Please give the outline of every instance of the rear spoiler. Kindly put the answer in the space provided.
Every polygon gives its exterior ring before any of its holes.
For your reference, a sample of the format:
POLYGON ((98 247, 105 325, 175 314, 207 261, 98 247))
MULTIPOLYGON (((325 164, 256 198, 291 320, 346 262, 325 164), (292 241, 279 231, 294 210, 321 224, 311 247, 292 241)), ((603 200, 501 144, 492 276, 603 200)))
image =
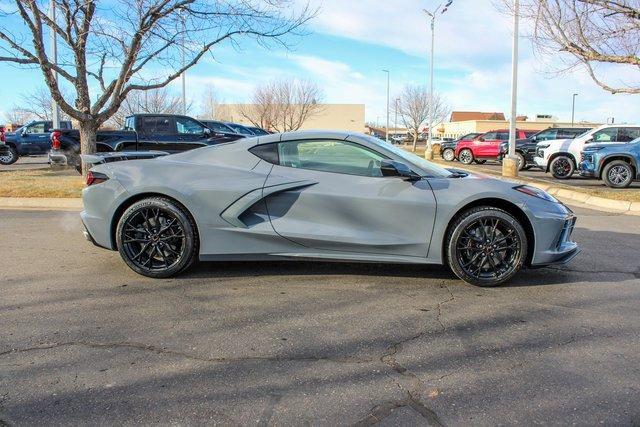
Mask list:
POLYGON ((120 152, 107 152, 91 154, 82 154, 81 156, 83 163, 89 165, 90 167, 95 165, 120 161, 144 159, 150 159, 168 155, 169 153, 161 151, 146 151, 142 152, 126 151, 120 152))

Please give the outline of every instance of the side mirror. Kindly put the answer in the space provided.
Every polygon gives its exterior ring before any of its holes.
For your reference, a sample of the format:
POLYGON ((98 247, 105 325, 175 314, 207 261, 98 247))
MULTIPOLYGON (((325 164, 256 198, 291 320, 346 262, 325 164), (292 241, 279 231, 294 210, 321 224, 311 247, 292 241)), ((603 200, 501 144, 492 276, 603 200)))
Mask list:
POLYGON ((482 137, 480 137, 476 139, 476 141, 481 142, 485 141, 486 140, 482 137))
POLYGON ((24 128, 21 132, 21 136, 24 137, 26 137, 27 133, 27 128, 24 128))
POLYGON ((205 137, 209 137, 211 134, 211 130, 208 128, 204 128, 203 130, 203 134, 205 137))
POLYGON ((405 180, 412 181, 419 180, 420 176, 411 170, 408 166, 403 163, 387 159, 382 159, 380 167, 381 172, 384 177, 397 177, 401 178, 405 180))

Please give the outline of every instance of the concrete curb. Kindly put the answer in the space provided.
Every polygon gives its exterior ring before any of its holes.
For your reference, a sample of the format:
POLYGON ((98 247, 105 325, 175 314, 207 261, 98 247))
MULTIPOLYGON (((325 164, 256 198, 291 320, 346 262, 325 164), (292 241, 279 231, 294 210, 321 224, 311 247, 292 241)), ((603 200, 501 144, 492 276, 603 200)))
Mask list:
MULTIPOLYGON (((610 199, 596 196, 592 196, 583 192, 575 191, 532 180, 517 178, 507 178, 484 170, 480 172, 476 170, 460 167, 456 165, 455 169, 461 169, 476 174, 481 173, 491 177, 509 181, 520 184, 526 184, 543 190, 563 201, 573 201, 598 210, 608 210, 631 215, 640 216, 640 202, 634 202, 610 199)), ((442 166, 444 164, 438 163, 442 166)))
POLYGON ((78 211, 83 208, 82 199, 78 198, 34 198, 0 197, 0 209, 50 210, 65 210, 78 211))

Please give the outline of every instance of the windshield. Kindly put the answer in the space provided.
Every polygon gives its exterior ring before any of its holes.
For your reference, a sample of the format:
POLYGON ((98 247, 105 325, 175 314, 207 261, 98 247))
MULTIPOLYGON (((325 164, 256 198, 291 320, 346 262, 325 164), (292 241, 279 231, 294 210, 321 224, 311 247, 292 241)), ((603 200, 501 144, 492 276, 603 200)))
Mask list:
POLYGON ((592 131, 592 129, 588 129, 582 133, 578 134, 575 138, 575 139, 580 138, 587 135, 588 134, 592 131))
POLYGON ((379 146, 405 160, 409 163, 417 166, 427 173, 430 177, 438 177, 442 178, 450 176, 451 172, 435 164, 428 161, 423 158, 396 146, 387 143, 382 140, 368 136, 367 139, 371 142, 379 146))

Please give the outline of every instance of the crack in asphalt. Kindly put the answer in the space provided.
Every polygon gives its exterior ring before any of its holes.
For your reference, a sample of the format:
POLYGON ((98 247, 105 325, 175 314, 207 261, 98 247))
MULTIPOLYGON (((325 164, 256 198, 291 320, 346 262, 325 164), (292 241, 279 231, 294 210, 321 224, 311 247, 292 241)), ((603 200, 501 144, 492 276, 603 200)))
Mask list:
POLYGON ((157 354, 175 356, 197 361, 212 363, 227 363, 251 361, 270 361, 274 362, 295 361, 305 362, 326 361, 337 363, 354 364, 362 364, 375 362, 376 358, 334 358, 327 356, 305 356, 297 357, 275 356, 252 356, 229 358, 231 357, 206 357, 188 353, 140 343, 127 342, 104 343, 81 341, 67 341, 69 342, 54 343, 36 346, 20 349, 13 349, 0 352, 0 357, 12 354, 66 347, 79 346, 98 349, 109 348, 125 348, 156 353, 157 354))
POLYGON ((640 268, 634 271, 629 271, 607 270, 587 270, 574 268, 564 267, 561 268, 557 267, 550 267, 545 267, 551 270, 564 272, 585 273, 592 274, 596 273, 609 274, 614 274, 631 275, 637 278, 640 278, 640 268))
MULTIPOLYGON (((402 351, 404 344, 420 338, 430 333, 429 328, 424 328, 421 332, 392 344, 388 347, 387 352, 381 356, 380 361, 386 365, 399 375, 407 379, 410 383, 410 389, 406 390, 401 383, 396 381, 397 386, 402 390, 405 390, 405 398, 398 400, 389 400, 374 406, 364 418, 352 425, 355 426, 369 426, 378 423, 387 417, 391 415, 394 410, 403 407, 409 407, 418 413, 431 424, 438 426, 444 425, 436 413, 421 402, 418 397, 423 389, 423 385, 418 376, 397 361, 396 356, 402 351)), ((443 282, 442 286, 447 290, 450 296, 447 299, 439 301, 436 306, 437 311, 436 320, 440 326, 442 331, 447 330, 441 319, 442 313, 442 306, 454 300, 455 297, 450 288, 443 282)), ((440 380, 455 373, 448 373, 436 379, 428 379, 427 382, 440 380)))

